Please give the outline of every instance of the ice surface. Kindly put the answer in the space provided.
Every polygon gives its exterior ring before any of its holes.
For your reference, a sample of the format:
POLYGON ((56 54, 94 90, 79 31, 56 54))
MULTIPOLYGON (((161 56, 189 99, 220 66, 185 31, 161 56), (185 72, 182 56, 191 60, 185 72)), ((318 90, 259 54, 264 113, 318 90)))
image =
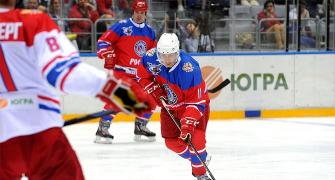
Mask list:
MULTIPOLYGON (((335 180, 335 118, 303 118, 293 119, 274 119, 258 120, 260 119, 210 121, 207 130, 207 151, 213 156, 209 167, 217 180, 335 180)), ((134 123, 112 123, 111 132, 115 137, 113 144, 93 144, 98 123, 88 123, 69 126, 64 129, 81 162, 86 179, 93 180, 104 180, 108 179, 123 180, 195 180, 191 173, 190 163, 165 148, 164 142, 159 133, 160 129, 158 122, 150 122, 148 126, 158 134, 157 142, 151 143, 137 143, 133 141, 133 129, 134 123)))

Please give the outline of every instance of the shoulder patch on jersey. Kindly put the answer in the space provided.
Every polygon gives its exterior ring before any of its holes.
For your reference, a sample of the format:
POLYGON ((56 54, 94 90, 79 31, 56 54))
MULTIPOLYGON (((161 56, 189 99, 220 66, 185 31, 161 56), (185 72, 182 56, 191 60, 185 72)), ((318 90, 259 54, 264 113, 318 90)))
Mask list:
POLYGON ((24 9, 19 13, 24 14, 42 14, 43 12, 38 10, 28 9, 24 9))
POLYGON ((158 65, 150 63, 151 62, 147 62, 148 68, 149 66, 149 71, 154 75, 158 75, 161 71, 162 64, 158 64, 158 65))
POLYGON ((182 69, 184 70, 182 71, 188 72, 192 72, 194 68, 192 64, 189 62, 185 62, 187 63, 184 63, 182 69))
POLYGON ((151 48, 153 49, 148 50, 146 53, 147 56, 152 57, 156 52, 156 48, 151 48))
POLYGON ((132 31, 132 26, 128 26, 130 27, 122 27, 123 33, 128 36, 130 36, 132 34, 133 30, 132 31))

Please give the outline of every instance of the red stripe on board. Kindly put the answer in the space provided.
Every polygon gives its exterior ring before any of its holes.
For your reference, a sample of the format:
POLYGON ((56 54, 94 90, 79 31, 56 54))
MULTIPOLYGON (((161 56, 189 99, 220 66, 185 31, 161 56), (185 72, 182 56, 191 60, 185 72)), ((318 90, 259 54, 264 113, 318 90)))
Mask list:
POLYGON ((57 100, 46 96, 38 95, 38 99, 39 98, 43 100, 49 101, 54 103, 60 105, 60 102, 57 100))
POLYGON ((0 46, 0 72, 2 76, 2 78, 6 87, 8 91, 15 91, 17 90, 13 80, 12 78, 6 62, 5 59, 1 45, 0 46))

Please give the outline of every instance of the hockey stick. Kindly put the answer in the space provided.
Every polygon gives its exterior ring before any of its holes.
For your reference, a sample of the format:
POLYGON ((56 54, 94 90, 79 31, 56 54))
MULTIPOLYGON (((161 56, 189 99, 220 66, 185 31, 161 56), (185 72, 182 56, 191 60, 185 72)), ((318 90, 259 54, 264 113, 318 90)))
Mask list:
MULTIPOLYGON (((195 153, 199 160, 200 160, 202 164, 206 169, 208 173, 212 179, 212 180, 216 180, 215 179, 213 175, 206 164, 201 158, 198 152, 195 148, 192 142, 191 141, 187 141, 187 143, 195 153)), ((179 125, 177 120, 171 112, 167 106, 167 105, 163 97, 160 98, 160 99, 164 108, 168 113, 171 118, 179 130, 180 132, 181 130, 181 129, 180 125, 179 125)))
POLYGON ((211 89, 208 89, 208 92, 211 93, 215 93, 223 88, 228 85, 231 81, 228 79, 226 79, 217 86, 211 89))
POLYGON ((64 126, 66 126, 79 123, 90 120, 96 118, 102 117, 113 113, 115 111, 111 110, 102 110, 104 111, 100 111, 95 113, 89 114, 85 116, 76 118, 70 119, 66 121, 65 120, 64 126))
MULTIPOLYGON (((107 110, 102 110, 104 111, 101 111, 86 115, 82 117, 79 117, 71 119, 65 121, 64 126, 66 126, 79 123, 93 119, 102 117, 113 113, 113 111, 111 110, 105 111, 107 110)), ((226 79, 217 86, 213 88, 208 90, 209 93, 215 93, 220 90, 226 86, 230 83, 230 80, 228 79, 226 79)))

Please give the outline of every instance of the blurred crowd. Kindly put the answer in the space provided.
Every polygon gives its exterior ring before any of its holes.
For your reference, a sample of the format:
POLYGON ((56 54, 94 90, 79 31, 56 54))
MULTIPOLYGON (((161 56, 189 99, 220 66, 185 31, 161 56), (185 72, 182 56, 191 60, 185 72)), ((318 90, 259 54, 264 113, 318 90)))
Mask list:
MULTIPOLYGON (((250 24, 252 31, 236 31, 233 37, 235 42, 235 46, 250 49, 254 48, 256 40, 256 32, 257 28, 261 34, 259 40, 262 44, 272 43, 275 49, 283 49, 285 44, 285 24, 283 18, 283 11, 275 7, 283 7, 287 0, 237 0, 233 1, 225 0, 160 0, 162 1, 149 0, 150 7, 148 15, 148 20, 155 30, 158 39, 163 32, 175 32, 181 40, 183 48, 188 52, 214 52, 220 44, 220 30, 223 35, 227 29, 227 19, 242 19, 253 18, 254 22, 250 24), (247 12, 251 11, 243 16, 238 15, 247 12), (164 16, 160 16, 161 12, 164 12, 164 16)), ((17 3, 18 8, 36 9, 49 14, 81 51, 91 52, 94 48, 95 42, 103 32, 107 30, 113 22, 130 17, 132 12, 130 8, 131 0, 22 0, 17 3)), ((309 19, 315 20, 324 18, 326 14, 326 0, 300 0, 300 5, 301 18, 306 20, 301 23, 301 44, 306 47, 315 48, 317 45, 317 38, 309 19)), ((290 7, 289 15, 291 20, 296 20, 298 16, 298 11, 293 0, 288 0, 290 7)), ((293 43, 297 25, 295 22, 290 22, 289 33, 290 38, 290 43, 293 43)), ((330 0, 330 16, 335 17, 335 7, 334 0, 330 0)), ((241 25, 237 23, 233 26, 240 27, 246 26, 246 24, 241 25)))

